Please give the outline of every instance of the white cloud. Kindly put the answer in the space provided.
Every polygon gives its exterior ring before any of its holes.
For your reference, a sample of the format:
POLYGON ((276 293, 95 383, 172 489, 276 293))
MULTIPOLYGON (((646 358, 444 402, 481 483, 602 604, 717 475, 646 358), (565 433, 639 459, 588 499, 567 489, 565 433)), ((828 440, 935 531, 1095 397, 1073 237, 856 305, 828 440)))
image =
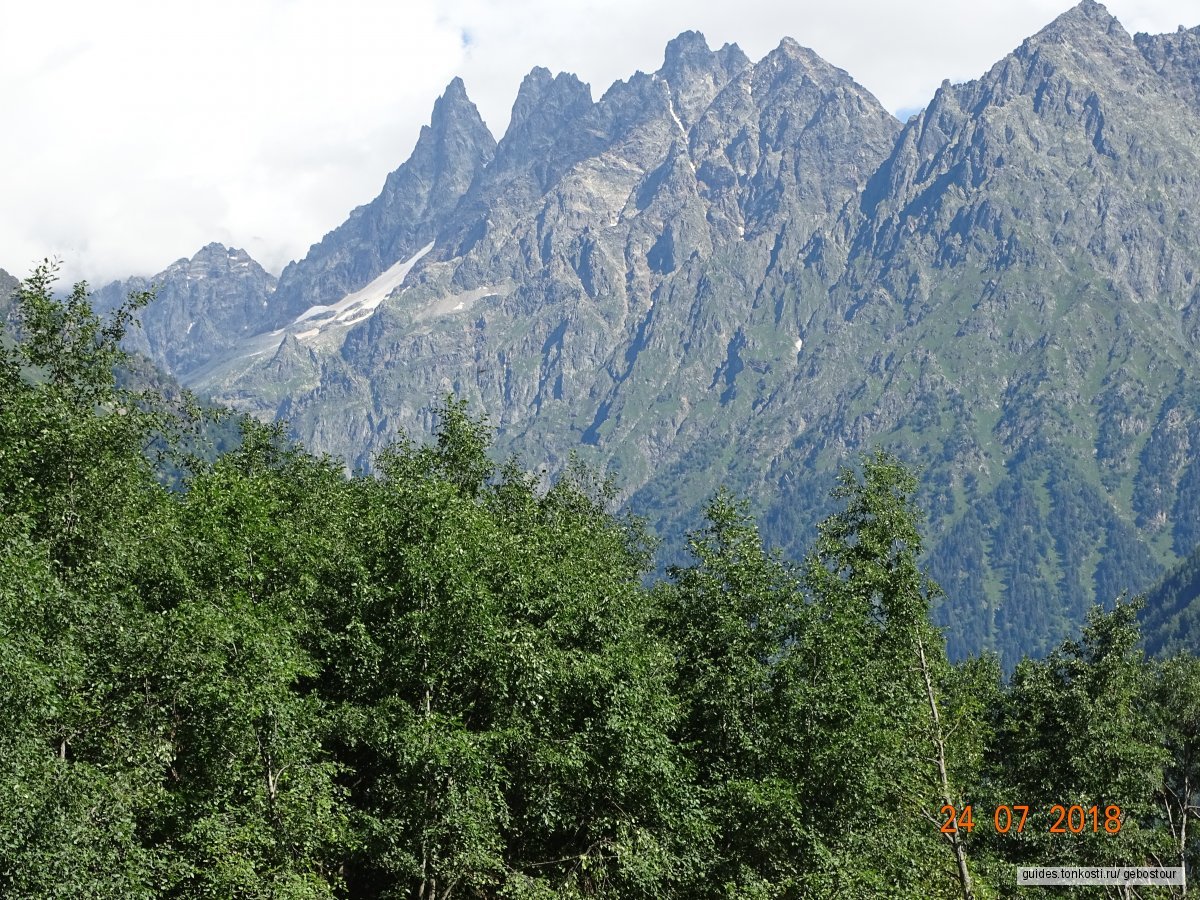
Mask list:
MULTIPOLYGON (((408 0, 404 4, 354 0, 219 0, 155 3, 148 0, 44 0, 39 4, 10 5, 0 37, 0 125, 7 137, 0 145, 0 263, 21 275, 42 255, 62 255, 68 277, 87 277, 95 283, 131 273, 151 274, 213 239, 245 248, 275 272, 378 192, 385 175, 406 158, 436 98, 450 78, 460 73, 493 131, 501 132, 522 76, 535 64, 577 73, 599 97, 612 81, 659 67, 665 42, 684 29, 701 29, 713 46, 735 41, 756 60, 789 35, 848 71, 894 111, 923 105, 943 78, 972 79, 1067 7, 1063 0, 989 0, 968 4, 946 0, 738 0, 664 0, 650 5, 643 0, 511 0, 408 0)), ((1178 0, 1114 0, 1108 6, 1131 31, 1173 31, 1180 17, 1178 0)))

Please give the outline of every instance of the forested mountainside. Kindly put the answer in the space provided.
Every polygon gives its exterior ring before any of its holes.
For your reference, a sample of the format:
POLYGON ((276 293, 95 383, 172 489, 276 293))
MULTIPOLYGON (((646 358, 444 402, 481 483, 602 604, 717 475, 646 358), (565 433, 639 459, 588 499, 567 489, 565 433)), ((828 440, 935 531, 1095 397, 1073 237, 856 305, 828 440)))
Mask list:
MULTIPOLYGON (((721 493, 689 527, 687 558, 661 577, 651 574, 648 538, 637 520, 618 513, 599 474, 575 464, 546 483, 518 460, 500 466, 489 456, 489 428, 454 401, 439 406, 433 443, 404 434, 380 455, 374 473, 347 474, 339 461, 311 456, 276 428, 247 419, 239 446, 212 459, 182 455, 182 489, 164 487, 153 450, 191 430, 194 412, 113 374, 134 368, 120 348, 131 308, 99 321, 81 284, 56 302, 50 269, 39 266, 20 290, 20 330, 0 330, 0 797, 0 897, 528 900, 743 900, 747 898, 934 900, 1011 896, 1020 866, 1181 866, 1196 872, 1200 832, 1179 826, 1200 810, 1200 659, 1145 660, 1133 605, 1089 609, 1080 636, 1003 678, 994 655, 952 665, 928 613, 939 589, 920 565, 923 543, 914 474, 886 452, 869 453, 839 473, 831 509, 800 566, 767 552, 743 503, 721 493)), ((1030 887, 1021 896, 1055 898, 1059 888, 1030 887)), ((1107 887, 1077 887, 1076 897, 1106 897, 1107 887)))
POLYGON ((1142 623, 1144 642, 1148 652, 1164 657, 1176 653, 1200 654, 1200 546, 1194 552, 1175 567, 1155 586, 1146 592, 1142 623))
MULTIPOLYGON (((236 252, 210 248, 160 275, 164 303, 146 312, 149 352, 187 383, 261 419, 285 419, 307 446, 362 466, 400 432, 429 432, 433 402, 453 391, 496 426, 496 453, 518 453, 532 469, 559 472, 574 451, 616 477, 624 500, 679 554, 682 530, 722 483, 749 496, 767 539, 797 557, 811 541, 837 467, 867 447, 887 447, 923 468, 921 501, 930 511, 929 563, 948 594, 938 610, 953 656, 995 647, 1009 667, 1025 652, 1047 652, 1093 603, 1146 587, 1200 542, 1200 293, 1199 31, 1132 38, 1100 4, 1083 0, 971 83, 943 85, 926 110, 902 125, 850 76, 790 39, 755 63, 733 45, 713 50, 693 31, 670 42, 661 69, 616 83, 598 100, 574 76, 534 68, 521 87, 507 132, 495 142, 457 79, 438 102, 411 158, 388 178, 382 193, 285 270, 276 288, 257 277, 240 303, 229 264, 205 268, 203 294, 192 269, 236 252)), ((104 295, 110 305, 128 286, 115 285, 104 295)))

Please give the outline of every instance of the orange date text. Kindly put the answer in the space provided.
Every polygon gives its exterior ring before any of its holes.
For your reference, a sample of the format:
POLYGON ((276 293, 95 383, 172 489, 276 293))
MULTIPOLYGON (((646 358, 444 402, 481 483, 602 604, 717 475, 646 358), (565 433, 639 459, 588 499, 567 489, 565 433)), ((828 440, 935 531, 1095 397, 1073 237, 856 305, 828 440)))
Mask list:
MULTIPOLYGON (((999 834, 1021 833, 1028 828, 1040 828, 1054 834, 1106 833, 1115 835, 1120 832, 1123 821, 1122 810, 1118 805, 1092 806, 1054 804, 1044 811, 1031 813, 1030 805, 997 805, 991 817, 994 830, 999 834)), ((942 822, 939 830, 944 834, 972 833, 976 825, 975 812, 971 804, 959 808, 947 803, 941 809, 942 822)))

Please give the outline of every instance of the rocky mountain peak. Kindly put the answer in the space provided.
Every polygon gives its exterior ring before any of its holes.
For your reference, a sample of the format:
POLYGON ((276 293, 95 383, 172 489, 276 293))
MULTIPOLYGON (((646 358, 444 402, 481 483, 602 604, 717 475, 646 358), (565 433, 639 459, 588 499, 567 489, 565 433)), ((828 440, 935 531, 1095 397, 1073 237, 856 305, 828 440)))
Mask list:
POLYGON ((429 125, 423 127, 410 158, 386 177, 382 192, 369 203, 352 211, 347 221, 311 247, 305 259, 287 265, 280 277, 278 291, 272 300, 273 314, 272 327, 280 327, 313 306, 329 305, 372 281, 389 267, 413 255, 430 241, 496 151, 496 142, 468 95, 461 78, 455 77, 435 103, 429 125))
POLYGON ((681 33, 667 43, 664 54, 664 69, 671 67, 683 65, 690 61, 704 60, 712 55, 706 39, 700 31, 689 30, 681 33))
POLYGON ((108 284, 94 293, 93 303, 97 311, 106 312, 117 307, 133 292, 155 289, 155 300, 140 314, 143 327, 128 334, 130 348, 146 354, 167 371, 183 377, 230 350, 239 340, 262 331, 270 322, 270 300, 276 289, 277 280, 244 250, 213 242, 199 249, 192 257, 179 259, 150 279, 137 277, 108 284))
POLYGON ((223 244, 219 242, 211 242, 202 247, 192 258, 194 259, 209 258, 216 256, 220 256, 227 255, 232 252, 239 252, 227 247, 223 244))
MULTIPOLYGON (((898 238, 906 231, 922 235, 940 218, 936 234, 943 251, 952 244, 949 222, 987 221, 993 236, 1023 233, 1030 242, 1032 203, 1046 206, 1036 240, 1043 245, 1061 243, 1060 228, 1051 224, 1060 207, 1072 203, 1081 170, 1089 173, 1090 190, 1100 191, 1117 168, 1133 166, 1148 174, 1158 169, 1167 156, 1174 163, 1195 153, 1187 145, 1196 126, 1153 70, 1120 22, 1100 3, 1084 0, 1029 38, 977 80, 961 84, 943 83, 927 108, 904 129, 892 158, 875 176, 862 205, 876 216, 874 226, 898 238), (1028 196, 1026 183, 1035 172, 1042 196, 1028 196), (890 208, 876 208, 875 200, 887 194, 896 204, 890 208), (1044 197, 1054 193, 1057 200, 1046 205, 1044 197), (919 214, 915 222, 901 222, 906 216, 919 214)), ((1080 214, 1074 224, 1117 230, 1122 217, 1105 214, 1102 224, 1080 214)), ((1125 253, 1115 232, 1104 239, 1118 256, 1125 253)), ((882 254, 881 244, 873 244, 872 253, 882 254)), ((912 251, 892 249, 900 258, 912 251)), ((1144 290, 1146 277, 1134 279, 1144 290)))
POLYGON ((767 90, 776 82, 798 82, 807 79, 811 87, 821 90, 827 90, 840 83, 850 84, 854 81, 846 72, 832 65, 812 50, 803 46, 792 38, 786 37, 754 67, 755 90, 767 90))
POLYGON ((233 275, 239 277, 249 277, 265 284, 272 290, 276 279, 268 273, 243 249, 230 247, 218 242, 211 242, 198 250, 192 257, 179 259, 166 270, 154 279, 156 283, 165 277, 180 275, 187 277, 205 278, 214 275, 233 275))
POLYGON ((768 54, 768 58, 775 56, 780 56, 792 59, 810 59, 817 55, 811 50, 803 46, 796 40, 789 36, 784 36, 775 49, 768 54))
POLYGON ((439 106, 446 103, 470 103, 470 102, 463 79, 459 76, 455 76, 448 84, 441 97, 435 102, 434 109, 435 117, 439 106))
POLYGON ((738 72, 750 66, 750 61, 737 45, 726 44, 719 51, 710 50, 704 35, 697 31, 686 31, 670 41, 666 46, 663 65, 656 75, 670 86, 675 111, 685 128, 690 128, 718 94, 738 72))
POLYGON ((435 102, 429 124, 422 128, 415 148, 408 161, 389 175, 385 183, 383 195, 390 196, 412 190, 411 176, 419 170, 420 177, 435 182, 427 201, 434 206, 452 205, 465 192, 479 167, 491 159, 497 143, 467 93, 462 78, 455 77, 435 102))
POLYGON ((1138 56, 1131 37, 1121 24, 1103 5, 1092 0, 1083 0, 1078 5, 1066 11, 1041 30, 1026 40, 1014 54, 1018 59, 1035 61, 1042 56, 1052 57, 1056 65, 1063 66, 1074 72, 1084 71, 1091 75, 1101 74, 1098 68, 1102 60, 1118 61, 1118 69, 1128 67, 1138 56))
POLYGON ((1116 28, 1125 31, 1118 20, 1108 10, 1104 5, 1096 0, 1082 0, 1078 4, 1062 13, 1041 31, 1066 31, 1082 29, 1094 30, 1098 29, 1106 33, 1116 28))
MULTIPOLYGON (((467 198, 467 218, 474 219, 482 197, 494 190, 498 184, 524 180, 532 169, 537 169, 535 192, 543 191, 554 178, 553 172, 559 172, 562 160, 573 157, 572 144, 580 138, 575 125, 594 107, 590 87, 573 74, 564 72, 554 76, 541 66, 533 68, 522 82, 513 106, 508 128, 496 147, 495 158, 480 182, 473 186, 467 198)), ((527 182, 522 191, 532 186, 527 182)))
POLYGON ((571 73, 562 72, 554 76, 544 67, 536 66, 526 75, 522 82, 512 109, 508 135, 518 131, 532 118, 555 114, 585 104, 591 106, 590 87, 571 73))
MULTIPOLYGON (((494 148, 495 140, 483 122, 476 106, 468 95, 463 80, 456 76, 447 86, 442 95, 435 101, 428 128, 433 135, 443 135, 450 130, 458 130, 468 136, 471 144, 490 149, 494 148)), ((426 134, 423 128, 422 137, 426 134)))
POLYGON ((219 263, 230 261, 238 262, 253 261, 249 254, 244 249, 230 247, 218 242, 211 242, 195 253, 191 259, 193 262, 204 261, 219 263))
POLYGON ((496 142, 467 93, 462 79, 456 76, 448 85, 442 95, 435 101, 429 124, 422 128, 410 160, 389 175, 385 191, 406 171, 406 167, 420 166, 430 170, 446 171, 457 168, 465 168, 473 171, 479 160, 488 161, 494 151, 496 142))
POLYGON ((363 465, 401 429, 415 434, 429 426, 423 406, 452 389, 496 425, 499 450, 556 470, 576 449, 620 477, 632 507, 662 524, 694 518, 692 506, 721 481, 761 499, 772 538, 798 548, 824 494, 822 483, 845 458, 877 442, 905 445, 930 465, 931 558, 950 598, 943 618, 959 648, 1045 648, 1062 612, 1142 586, 1167 540, 1195 547, 1200 464, 1186 453, 1200 444, 1196 347, 1200 347, 1199 230, 1200 118, 1180 98, 1200 82, 1200 30, 1134 41, 1100 4, 1084 1, 971 82, 943 85, 928 108, 904 127, 847 74, 789 38, 753 65, 735 46, 713 51, 699 32, 684 32, 667 46, 660 71, 616 83, 597 103, 577 77, 535 67, 521 86, 506 135, 495 145, 457 78, 448 85, 410 160, 388 178, 386 190, 329 236, 286 276, 293 319, 309 305, 347 303, 306 316, 282 344, 272 329, 235 344, 239 310, 277 305, 281 292, 228 302, 214 278, 186 282, 160 331, 193 355, 177 363, 194 385, 252 412, 286 417, 309 446, 363 465), (205 364, 196 348, 232 347, 225 360, 205 364))

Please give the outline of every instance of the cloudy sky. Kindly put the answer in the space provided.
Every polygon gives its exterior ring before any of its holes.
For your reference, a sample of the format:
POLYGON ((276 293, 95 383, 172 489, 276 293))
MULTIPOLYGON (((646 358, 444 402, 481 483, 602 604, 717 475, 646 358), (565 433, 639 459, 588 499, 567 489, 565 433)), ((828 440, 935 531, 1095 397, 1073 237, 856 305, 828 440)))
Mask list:
MULTIPOLYGON (((199 0, 43 0, 39 3, 6 3, 0 29, 0 265, 21 277, 43 256, 60 256, 67 278, 87 277, 95 285, 130 274, 152 274, 212 240, 245 248, 274 273, 377 193, 386 174, 405 160, 437 97, 451 78, 460 74, 494 134, 502 134, 521 77, 534 65, 575 72, 600 96, 612 81, 659 67, 665 42, 686 28, 703 31, 712 47, 735 42, 756 60, 789 35, 844 69, 902 116, 926 103, 942 79, 972 79, 1072 4, 1071 0, 610 0, 199 0)), ((1200 5, 1191 0, 1111 0, 1107 5, 1129 31, 1163 32, 1200 24, 1200 5)))

